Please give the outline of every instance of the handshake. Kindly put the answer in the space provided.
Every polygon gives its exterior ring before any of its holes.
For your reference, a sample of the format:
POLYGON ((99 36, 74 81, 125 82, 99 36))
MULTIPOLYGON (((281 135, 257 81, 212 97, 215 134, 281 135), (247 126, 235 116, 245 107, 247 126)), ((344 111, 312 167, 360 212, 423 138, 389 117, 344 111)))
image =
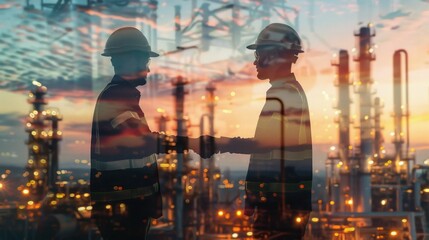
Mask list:
POLYGON ((157 133, 153 133, 145 136, 145 143, 143 147, 148 155, 155 153, 162 154, 174 152, 183 153, 188 150, 192 150, 198 154, 203 158, 209 158, 216 153, 227 153, 225 152, 244 154, 250 154, 267 150, 260 147, 254 139, 250 138, 241 138, 237 137, 233 138, 223 137, 218 138, 208 135, 204 135, 197 138, 193 138, 185 136, 174 136, 157 133))
POLYGON ((158 135, 158 144, 157 153, 169 153, 172 151, 179 153, 184 153, 184 151, 191 149, 198 154, 203 158, 209 158, 217 152, 216 145, 216 138, 212 136, 206 135, 201 136, 197 138, 192 138, 185 136, 176 136, 158 135))

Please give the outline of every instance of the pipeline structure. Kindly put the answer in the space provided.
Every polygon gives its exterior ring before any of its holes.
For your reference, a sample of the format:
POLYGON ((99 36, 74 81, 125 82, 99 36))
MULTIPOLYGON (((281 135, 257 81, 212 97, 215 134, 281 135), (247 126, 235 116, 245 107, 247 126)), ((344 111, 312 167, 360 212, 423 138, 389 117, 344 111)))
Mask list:
POLYGON ((332 65, 337 67, 338 77, 336 84, 338 88, 338 98, 336 123, 338 124, 338 145, 331 147, 326 163, 326 184, 327 194, 326 199, 317 199, 318 209, 310 220, 309 231, 310 239, 348 239, 352 240, 369 239, 424 239, 427 227, 425 219, 428 207, 427 197, 429 184, 423 179, 417 177, 417 171, 426 169, 429 167, 416 164, 414 152, 410 148, 409 126, 408 75, 408 53, 403 49, 395 51, 393 58, 393 94, 394 98, 393 111, 394 130, 391 135, 394 148, 394 153, 388 153, 385 146, 380 118, 382 111, 382 105, 379 97, 374 97, 371 62, 375 60, 374 47, 371 40, 375 35, 370 26, 360 28, 359 32, 355 34, 356 38, 356 46, 353 50, 357 66, 358 78, 351 83, 348 51, 340 49, 338 61, 332 65), (353 119, 351 113, 351 84, 357 96, 358 110, 357 118, 353 119), (354 145, 350 140, 352 123, 358 132, 360 141, 354 145), (405 105, 402 99, 405 92, 405 105))

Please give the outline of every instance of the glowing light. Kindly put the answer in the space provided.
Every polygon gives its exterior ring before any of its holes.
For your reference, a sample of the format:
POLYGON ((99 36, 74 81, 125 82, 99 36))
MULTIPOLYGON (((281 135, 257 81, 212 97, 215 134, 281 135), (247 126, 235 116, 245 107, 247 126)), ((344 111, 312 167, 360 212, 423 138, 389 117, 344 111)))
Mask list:
POLYGON ((242 211, 241 210, 238 210, 237 209, 236 214, 238 217, 242 216, 242 211))
POLYGON ((397 236, 398 234, 398 232, 394 230, 390 232, 390 235, 393 236, 397 236))
POLYGON ((346 201, 346 204, 351 205, 353 205, 353 199, 350 199, 346 201))
POLYGON ((0 189, 3 189, 3 183, 0 183, 0 189))
POLYGON ((33 79, 32 84, 38 87, 41 87, 43 85, 41 83, 35 80, 34 81, 33 79))
POLYGON ((387 204, 387 200, 385 199, 383 199, 382 201, 381 199, 381 203, 383 206, 387 204))
POLYGON ((57 193, 56 196, 56 198, 60 199, 65 197, 65 194, 63 193, 57 193))
POLYGON ((91 211, 93 209, 92 206, 87 206, 86 209, 87 211, 91 211))
POLYGON ((238 233, 233 233, 232 236, 232 238, 238 238, 238 233))
POLYGON ((33 201, 28 201, 27 204, 31 206, 35 204, 34 203, 33 201))
POLYGON ((408 222, 407 221, 407 219, 402 219, 401 221, 404 223, 408 222))
POLYGON ((111 205, 107 205, 104 207, 108 210, 112 208, 112 206, 111 205))
POLYGON ((170 164, 168 163, 161 163, 160 166, 162 168, 169 168, 170 166, 170 164))
POLYGON ((369 160, 368 163, 370 165, 374 164, 374 161, 373 160, 369 160))
POLYGON ((253 232, 247 232, 246 235, 250 237, 251 236, 253 236, 253 232))
POLYGON ((29 193, 29 189, 23 189, 22 192, 23 195, 28 195, 29 193))
POLYGON ((349 233, 355 231, 355 228, 353 227, 348 227, 344 229, 344 233, 349 233))
POLYGON ((78 211, 85 211, 87 209, 83 206, 82 206, 78 208, 78 211))
POLYGON ((222 217, 224 215, 224 211, 223 210, 219 210, 218 212, 218 216, 222 217))
POLYGON ((422 192, 429 193, 429 188, 426 188, 422 190, 424 191, 422 192))
POLYGON ((404 161, 399 161, 398 165, 399 163, 399 166, 403 166, 404 165, 404 161))
POLYGON ((311 222, 319 222, 319 218, 315 217, 314 216, 311 220, 313 221, 311 222))
POLYGON ((230 96, 234 97, 235 95, 236 97, 236 92, 232 91, 230 94, 230 96))
POLYGON ((296 217, 295 221, 298 223, 301 223, 303 219, 300 217, 296 217))
POLYGON ((165 113, 165 110, 162 108, 157 108, 157 112, 160 113, 165 113))
POLYGON ((333 201, 328 202, 331 204, 329 205, 334 205, 336 203, 333 201))
POLYGON ((331 151, 335 151, 336 147, 335 146, 331 146, 330 149, 331 151))

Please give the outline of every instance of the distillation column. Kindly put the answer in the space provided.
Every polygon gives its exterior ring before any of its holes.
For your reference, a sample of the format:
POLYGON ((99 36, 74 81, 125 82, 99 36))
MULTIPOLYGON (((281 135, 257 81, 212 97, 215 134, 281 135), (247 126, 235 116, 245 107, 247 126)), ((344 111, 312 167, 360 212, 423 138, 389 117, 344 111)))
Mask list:
MULTIPOLYGON (((401 67, 401 53, 403 53, 405 57, 405 83, 406 91, 405 89, 406 99, 406 112, 405 116, 407 117, 407 142, 405 154, 408 155, 409 147, 409 140, 408 105, 408 56, 406 50, 398 50, 394 52, 393 61, 393 80, 394 114, 394 136, 393 143, 395 147, 395 160, 394 169, 399 175, 401 168, 400 161, 406 157, 408 161, 408 156, 404 156, 402 148, 404 141, 403 137, 404 135, 402 127, 402 119, 404 116, 402 98, 402 75, 403 75, 401 67)), ((406 167, 407 165, 406 172, 409 172, 409 164, 407 161, 406 167)))
POLYGON ((177 179, 175 187, 176 194, 175 213, 175 228, 176 232, 177 240, 183 240, 183 208, 184 210, 183 202, 184 200, 182 179, 184 171, 184 153, 185 151, 184 146, 188 144, 186 144, 184 138, 179 138, 179 136, 185 136, 187 135, 185 122, 184 117, 184 109, 185 87, 187 83, 181 76, 178 76, 176 81, 172 83, 175 87, 174 95, 175 97, 175 105, 177 125, 177 164, 177 173, 176 177, 177 179))
POLYGON ((351 101, 350 97, 349 68, 349 56, 347 50, 340 50, 339 55, 339 60, 338 64, 331 64, 338 67, 338 103, 337 107, 339 112, 338 118, 339 130, 338 134, 339 139, 338 148, 339 158, 343 165, 340 171, 339 188, 339 192, 336 196, 336 200, 335 209, 342 211, 346 211, 345 204, 346 199, 344 195, 349 195, 351 187, 350 166, 351 166, 350 159, 350 120, 350 107, 351 101))
POLYGON ((371 44, 371 38, 376 34, 372 34, 370 27, 362 27, 356 35, 357 39, 357 47, 358 55, 355 59, 358 63, 359 75, 359 79, 357 83, 358 88, 359 102, 360 140, 360 154, 358 178, 358 199, 352 199, 357 202, 353 204, 354 210, 358 212, 371 212, 371 191, 370 168, 369 162, 373 159, 374 150, 373 129, 371 116, 373 107, 372 104, 372 96, 371 87, 372 83, 371 74, 371 61, 375 60, 375 58, 371 44))

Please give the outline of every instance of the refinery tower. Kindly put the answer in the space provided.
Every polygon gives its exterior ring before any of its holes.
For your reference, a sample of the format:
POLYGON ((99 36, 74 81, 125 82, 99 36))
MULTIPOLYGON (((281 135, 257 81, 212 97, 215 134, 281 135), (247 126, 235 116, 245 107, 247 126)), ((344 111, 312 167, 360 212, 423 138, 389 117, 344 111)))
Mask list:
POLYGON ((396 50, 393 56, 393 83, 394 107, 393 111, 394 129, 392 134, 393 153, 386 152, 380 118, 382 111, 382 104, 380 98, 376 97, 372 88, 373 80, 371 76, 371 62, 375 60, 374 46, 371 39, 375 36, 372 27, 363 27, 355 34, 356 40, 356 46, 353 50, 354 60, 357 64, 357 75, 355 80, 350 80, 349 55, 346 50, 340 50, 339 59, 333 64, 338 70, 336 85, 338 89, 337 117, 336 121, 338 125, 338 145, 331 147, 326 163, 326 180, 327 198, 318 200, 318 210, 311 219, 309 229, 310 239, 348 239, 352 240, 375 239, 424 239, 425 231, 425 211, 427 204, 424 200, 429 189, 417 179, 418 170, 425 170, 425 166, 416 164, 414 153, 410 150, 409 141, 408 73, 408 56, 406 50, 396 50), (351 89, 357 95, 355 101, 358 110, 356 119, 351 117, 351 89), (351 143, 350 134, 352 125, 356 130, 360 140, 356 143, 351 143))

